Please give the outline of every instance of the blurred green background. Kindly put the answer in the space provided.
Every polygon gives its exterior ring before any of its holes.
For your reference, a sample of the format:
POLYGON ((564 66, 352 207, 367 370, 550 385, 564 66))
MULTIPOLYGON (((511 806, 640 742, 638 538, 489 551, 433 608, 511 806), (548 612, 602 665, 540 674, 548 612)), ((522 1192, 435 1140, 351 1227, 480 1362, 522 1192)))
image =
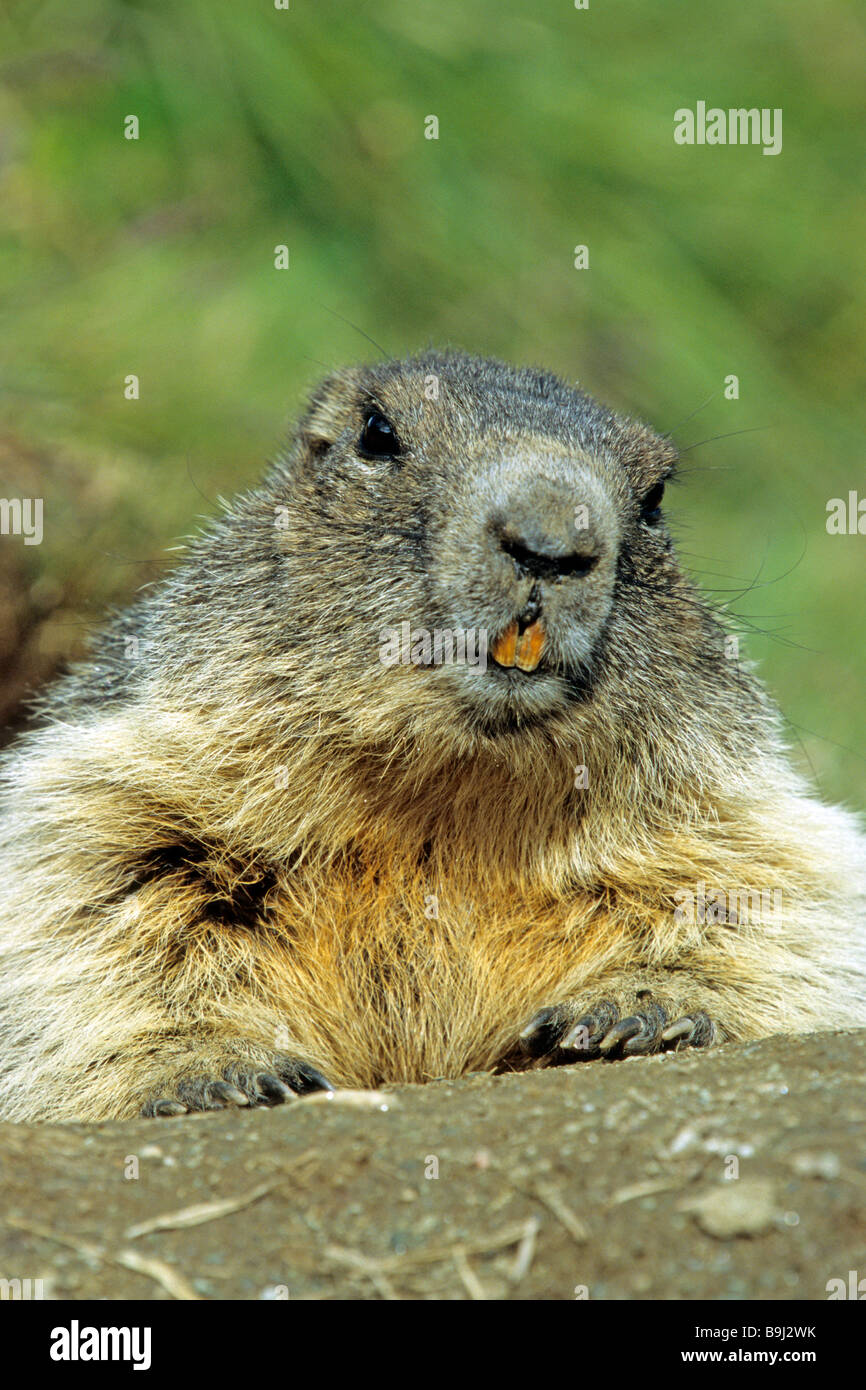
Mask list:
POLYGON ((574 5, 497 0, 291 0, 291 9, 227 0, 7 0, 0 26, 0 496, 44 496, 47 532, 40 548, 0 538, 0 655, 5 667, 0 718, 14 728, 22 693, 76 649, 103 609, 163 572, 170 547, 217 498, 255 480, 309 387, 327 367, 377 356, 365 333, 393 354, 441 342, 550 367, 675 436, 685 454, 669 510, 685 561, 716 602, 726 604, 789 719, 792 743, 827 795, 866 806, 865 536, 828 536, 826 501, 866 487, 864 357, 866 202, 864 191, 864 11, 840 0, 761 0, 704 7, 691 0, 574 5), (679 147, 672 140, 674 110, 707 105, 783 108, 784 151, 772 158, 756 147, 679 147), (589 244, 590 269, 574 270, 573 247, 589 244), (290 246, 290 269, 274 270, 274 245, 290 246), (140 376, 141 400, 123 398, 127 373, 140 376), (140 140, 122 138, 126 115, 140 117, 140 140), (740 400, 724 399, 726 374, 739 375, 740 400), (425 116, 439 117, 439 141, 424 139, 425 116))

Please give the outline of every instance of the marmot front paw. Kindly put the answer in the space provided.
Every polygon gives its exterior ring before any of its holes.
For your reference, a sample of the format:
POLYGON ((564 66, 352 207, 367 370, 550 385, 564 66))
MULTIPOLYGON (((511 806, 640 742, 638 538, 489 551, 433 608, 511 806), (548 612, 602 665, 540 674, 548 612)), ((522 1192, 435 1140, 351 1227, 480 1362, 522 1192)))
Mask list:
POLYGON ((174 1097, 162 1096, 153 1098, 144 1104, 141 1112, 144 1117, 171 1117, 187 1113, 250 1106, 276 1106, 291 1100, 297 1096, 320 1090, 331 1091, 337 1089, 312 1065, 294 1058, 277 1056, 271 1070, 248 1068, 235 1064, 225 1068, 221 1078, 206 1076, 184 1079, 177 1083, 174 1097))
POLYGON ((601 1058, 610 1059, 648 1054, 687 1047, 708 1047, 715 1041, 716 1029, 708 1014, 701 1009, 669 1018, 667 1010, 651 997, 639 998, 639 1009, 623 1018, 613 1000, 605 999, 579 1014, 574 1005, 564 1004, 542 1008, 529 1021, 518 1036, 519 1049, 526 1057, 549 1057, 552 1064, 601 1058))

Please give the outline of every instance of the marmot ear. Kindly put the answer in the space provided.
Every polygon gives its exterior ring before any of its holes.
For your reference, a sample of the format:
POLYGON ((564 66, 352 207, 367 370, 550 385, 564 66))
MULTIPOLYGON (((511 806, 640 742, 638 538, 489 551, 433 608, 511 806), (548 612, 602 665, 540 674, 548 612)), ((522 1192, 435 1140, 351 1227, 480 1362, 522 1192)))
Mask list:
POLYGON ((647 491, 657 482, 670 477, 675 473, 678 460, 677 450, 670 439, 659 435, 648 427, 633 421, 629 421, 626 435, 623 462, 638 492, 647 491))
POLYGON ((320 383, 310 397, 307 409, 299 421, 298 436, 302 446, 314 452, 322 452, 332 445, 345 428, 359 398, 363 373, 361 369, 350 368, 338 371, 320 383))

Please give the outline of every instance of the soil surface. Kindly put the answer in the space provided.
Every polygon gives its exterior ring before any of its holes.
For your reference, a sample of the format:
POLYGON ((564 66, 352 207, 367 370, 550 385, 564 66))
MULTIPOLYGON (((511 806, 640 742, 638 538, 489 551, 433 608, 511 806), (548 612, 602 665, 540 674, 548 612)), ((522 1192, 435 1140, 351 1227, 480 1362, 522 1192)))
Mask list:
POLYGON ((0 1277, 42 1279, 46 1299, 505 1299, 826 1300, 828 1281, 866 1275, 866 1034, 865 1030, 726 1046, 706 1054, 692 1052, 552 1069, 294 1101, 286 1107, 96 1125, 0 1126, 0 1277))

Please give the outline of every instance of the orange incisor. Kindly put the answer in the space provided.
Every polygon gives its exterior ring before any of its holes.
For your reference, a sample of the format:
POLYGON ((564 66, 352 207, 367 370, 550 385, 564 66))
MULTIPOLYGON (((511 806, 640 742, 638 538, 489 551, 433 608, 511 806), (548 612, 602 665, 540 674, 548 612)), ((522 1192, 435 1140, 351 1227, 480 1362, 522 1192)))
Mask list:
POLYGON ((491 647, 491 654, 498 664, 505 667, 516 666, 523 671, 532 671, 537 667, 543 652, 546 638, 544 626, 540 619, 536 619, 520 632, 518 623, 514 621, 496 638, 491 647))

